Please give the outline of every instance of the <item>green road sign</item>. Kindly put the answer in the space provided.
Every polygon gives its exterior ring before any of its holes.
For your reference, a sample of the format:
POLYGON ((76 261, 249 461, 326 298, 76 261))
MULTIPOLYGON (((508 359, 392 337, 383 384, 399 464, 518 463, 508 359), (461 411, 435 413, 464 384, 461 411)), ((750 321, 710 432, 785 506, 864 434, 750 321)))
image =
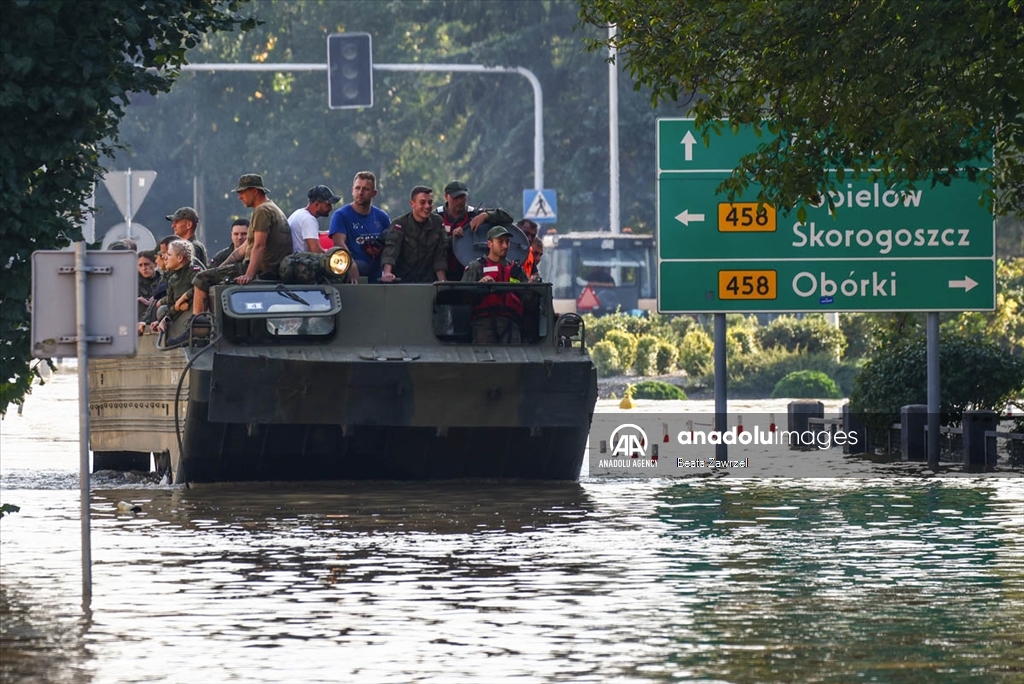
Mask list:
POLYGON ((723 123, 722 136, 711 134, 705 146, 701 133, 694 124, 694 119, 659 119, 657 129, 658 173, 670 171, 722 171, 731 172, 741 157, 756 151, 767 131, 760 136, 750 127, 743 127, 734 133, 727 121, 723 123))
POLYGON ((658 182, 659 248, 661 259, 802 258, 884 258, 988 257, 994 254, 994 225, 990 212, 978 204, 979 184, 956 178, 950 185, 899 190, 861 180, 843 182, 844 191, 833 193, 836 211, 830 215, 827 204, 807 208, 806 221, 798 222, 795 210, 786 215, 752 201, 758 191, 751 192, 751 201, 739 196, 733 204, 714 192, 724 176, 714 174, 663 174, 658 182))
POLYGON ((732 201, 714 192, 742 156, 755 151, 762 139, 749 126, 734 133, 728 124, 704 146, 692 119, 659 119, 658 124, 658 188, 659 310, 664 312, 937 311, 993 310, 995 305, 994 223, 991 213, 979 204, 982 185, 958 178, 948 186, 891 187, 847 174, 830 195, 836 210, 831 214, 826 203, 806 207, 806 220, 798 222, 796 210, 786 213, 756 202, 758 187, 732 201))
POLYGON ((659 266, 659 311, 666 313, 753 312, 897 311, 947 311, 992 310, 995 303, 995 263, 990 258, 901 260, 875 259, 860 260, 824 259, 815 260, 662 261, 659 266))
MULTIPOLYGON (((751 125, 740 125, 735 132, 727 119, 716 124, 720 129, 720 136, 710 131, 706 145, 701 130, 697 128, 693 118, 663 118, 657 120, 656 138, 657 150, 657 170, 659 175, 664 172, 683 172, 724 171, 730 174, 743 156, 756 152, 759 146, 773 138, 765 123, 758 134, 751 125)), ((967 164, 984 169, 991 165, 991 159, 974 159, 967 164)))

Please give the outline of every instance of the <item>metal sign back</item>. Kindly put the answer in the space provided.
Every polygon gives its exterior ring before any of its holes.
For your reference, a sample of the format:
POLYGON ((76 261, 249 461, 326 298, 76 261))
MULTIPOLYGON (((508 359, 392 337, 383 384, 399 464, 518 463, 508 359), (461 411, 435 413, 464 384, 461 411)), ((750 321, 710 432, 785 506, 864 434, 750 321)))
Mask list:
POLYGON ((143 202, 157 176, 157 172, 148 170, 136 171, 130 169, 125 172, 109 171, 103 179, 104 184, 122 215, 129 218, 135 215, 143 202))
MULTIPOLYGON (((86 331, 89 357, 135 357, 138 341, 137 328, 138 306, 137 254, 132 251, 88 251, 86 260, 88 271, 86 282, 86 331)), ((32 254, 32 296, 31 317, 32 355, 38 358, 73 357, 77 356, 77 338, 75 253, 71 251, 37 251, 32 254)))

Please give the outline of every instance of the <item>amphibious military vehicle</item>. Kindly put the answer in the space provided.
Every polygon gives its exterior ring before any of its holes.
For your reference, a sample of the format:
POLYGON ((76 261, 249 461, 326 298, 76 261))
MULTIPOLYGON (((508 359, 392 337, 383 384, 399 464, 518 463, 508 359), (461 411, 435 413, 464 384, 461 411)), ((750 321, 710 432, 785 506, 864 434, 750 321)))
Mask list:
POLYGON ((576 314, 554 315, 550 285, 542 283, 347 284, 338 280, 347 267, 348 253, 333 251, 321 258, 322 268, 314 275, 285 260, 282 282, 255 282, 246 286, 224 285, 212 289, 210 319, 195 323, 186 348, 187 411, 181 412, 181 451, 174 468, 174 482, 300 479, 365 479, 504 478, 575 480, 579 475, 597 394, 596 371, 586 349, 583 322, 576 314), (514 292, 524 304, 519 344, 475 344, 470 329, 471 312, 484 296, 497 292, 514 292))

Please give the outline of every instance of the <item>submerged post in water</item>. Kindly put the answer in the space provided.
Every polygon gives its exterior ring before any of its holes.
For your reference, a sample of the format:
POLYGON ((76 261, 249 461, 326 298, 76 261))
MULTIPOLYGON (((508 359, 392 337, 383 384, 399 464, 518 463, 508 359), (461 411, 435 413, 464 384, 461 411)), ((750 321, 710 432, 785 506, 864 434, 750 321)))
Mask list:
MULTIPOLYGON (((714 367, 715 379, 714 383, 715 395, 715 430, 722 434, 728 431, 727 410, 726 339, 726 313, 714 313, 714 367)), ((716 459, 723 461, 728 460, 728 446, 721 442, 716 445, 716 459)))
POLYGON ((76 325, 79 395, 80 461, 80 478, 82 562, 82 600, 84 610, 89 611, 91 603, 90 476, 89 469, 89 399, 88 376, 88 349, 86 317, 86 280, 87 276, 86 255, 86 242, 80 241, 75 244, 76 314, 76 325))
POLYGON ((927 392, 927 459, 928 467, 934 471, 938 471, 939 467, 940 411, 940 402, 939 333, 939 313, 929 311, 926 315, 926 360, 927 392))

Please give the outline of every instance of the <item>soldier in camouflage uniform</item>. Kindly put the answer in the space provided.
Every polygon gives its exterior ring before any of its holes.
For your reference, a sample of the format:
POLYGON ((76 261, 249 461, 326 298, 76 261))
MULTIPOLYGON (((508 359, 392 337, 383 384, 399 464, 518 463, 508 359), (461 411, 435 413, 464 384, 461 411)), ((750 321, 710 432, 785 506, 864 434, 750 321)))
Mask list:
POLYGON ((179 238, 189 241, 193 247, 193 259, 200 268, 206 268, 208 257, 205 246, 196 237, 199 220, 197 212, 191 207, 182 207, 164 218, 171 222, 173 233, 179 238))
POLYGON ((244 246, 246 242, 249 223, 248 218, 239 218, 232 222, 230 236, 231 244, 220 251, 211 258, 209 265, 203 267, 215 268, 222 265, 232 254, 237 249, 244 246))
POLYGON ((429 283, 446 280, 448 239, 440 216, 433 212, 433 190, 425 186, 417 186, 412 189, 410 203, 412 210, 395 221, 386 232, 384 249, 381 256, 382 272, 381 281, 387 283, 399 278, 405 283, 429 283))
POLYGON ((197 315, 205 311, 210 288, 227 280, 240 285, 246 285, 260 275, 268 275, 276 280, 282 259, 292 252, 291 230, 286 217, 280 208, 266 196, 269 191, 264 187, 262 175, 246 174, 240 177, 238 186, 233 190, 245 206, 253 209, 244 252, 244 261, 237 261, 241 248, 232 253, 221 267, 201 271, 194 279, 193 313, 197 315))
MULTIPOLYGON (((523 300, 514 292, 492 291, 485 293, 472 308, 471 323, 473 342, 479 344, 512 343, 521 343, 521 328, 524 310, 523 300)), ((510 232, 506 227, 499 225, 491 228, 487 234, 488 255, 470 262, 465 268, 462 281, 485 283, 522 283, 529 279, 518 262, 509 262, 507 258, 510 242, 510 232)))
POLYGON ((191 309, 192 280, 196 273, 192 264, 194 257, 191 242, 180 239, 168 243, 166 260, 167 268, 164 275, 167 287, 166 294, 158 310, 157 319, 151 325, 151 331, 156 332, 165 332, 171 321, 191 309))
POLYGON ((138 283, 137 312, 139 321, 144 321, 148 308, 157 297, 156 288, 162 281, 161 276, 156 269, 156 258, 154 253, 150 251, 140 251, 138 255, 137 263, 138 273, 138 283))
POLYGON ((475 231, 484 223, 501 224, 511 224, 514 218, 506 211, 500 208, 481 208, 468 205, 468 187, 464 182, 455 180, 449 183, 444 189, 445 203, 435 210, 441 218, 449 239, 447 276, 449 280, 461 280, 464 268, 452 251, 453 240, 463 236, 465 227, 475 231))

